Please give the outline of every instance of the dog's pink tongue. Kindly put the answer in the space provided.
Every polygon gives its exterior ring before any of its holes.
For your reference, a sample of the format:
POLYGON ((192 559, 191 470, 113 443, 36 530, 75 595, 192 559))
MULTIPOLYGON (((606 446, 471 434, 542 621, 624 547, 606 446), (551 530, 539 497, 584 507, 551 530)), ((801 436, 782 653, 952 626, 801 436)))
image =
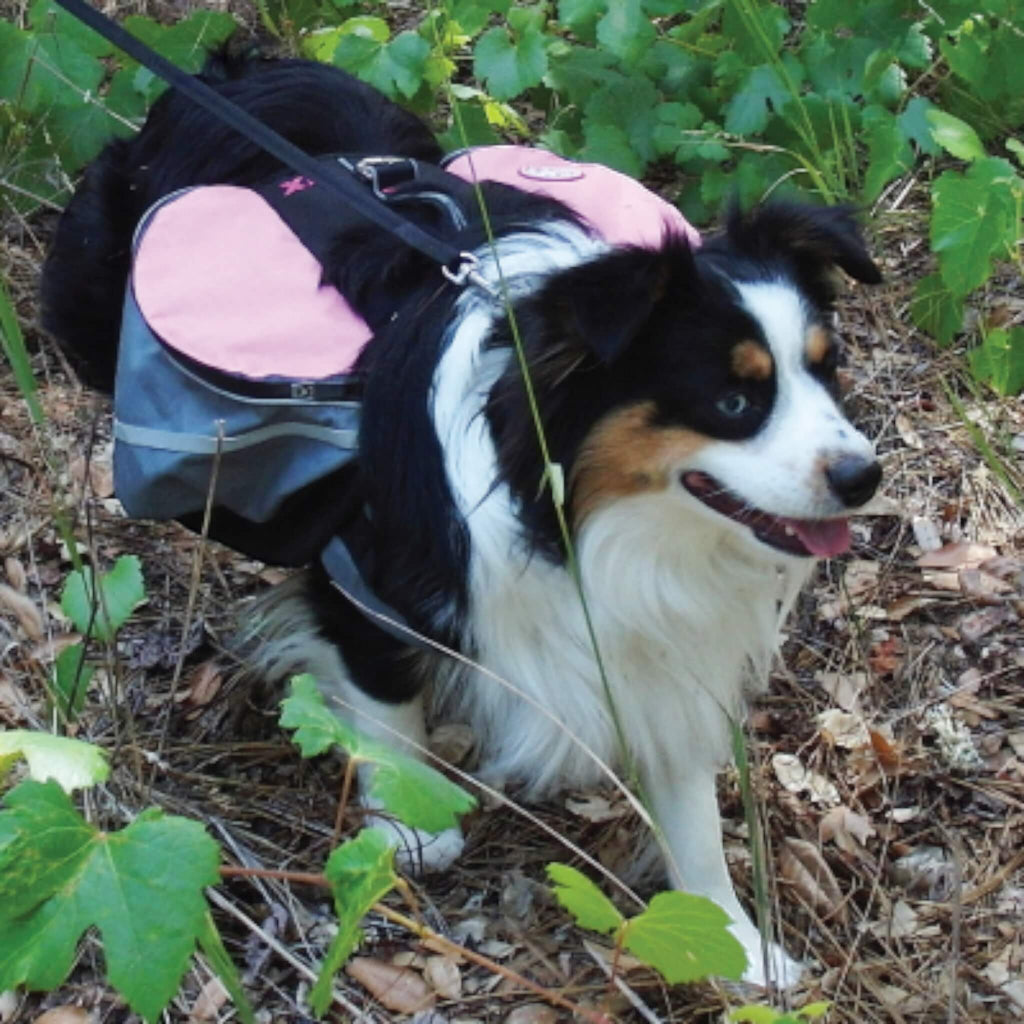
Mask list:
POLYGON ((793 519, 788 522, 811 554, 823 557, 830 557, 843 553, 849 549, 851 541, 848 521, 844 519, 824 520, 818 521, 793 519))

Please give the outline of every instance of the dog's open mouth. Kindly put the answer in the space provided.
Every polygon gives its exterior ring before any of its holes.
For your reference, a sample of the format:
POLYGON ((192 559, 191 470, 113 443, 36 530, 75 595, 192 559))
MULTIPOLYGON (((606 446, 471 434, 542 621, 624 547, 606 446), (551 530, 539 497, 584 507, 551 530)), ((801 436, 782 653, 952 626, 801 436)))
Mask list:
POLYGON ((748 527, 761 542, 786 553, 799 556, 826 557, 837 555, 847 551, 851 543, 847 519, 804 520, 779 516, 759 510, 730 492, 711 476, 700 472, 689 472, 682 475, 682 482, 689 492, 714 511, 748 527))

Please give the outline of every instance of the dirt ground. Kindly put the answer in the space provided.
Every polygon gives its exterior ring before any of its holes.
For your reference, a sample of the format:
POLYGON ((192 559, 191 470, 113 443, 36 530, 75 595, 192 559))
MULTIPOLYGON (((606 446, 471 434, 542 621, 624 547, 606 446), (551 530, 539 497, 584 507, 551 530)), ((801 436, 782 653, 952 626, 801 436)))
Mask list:
MULTIPOLYGON (((791 621, 770 694, 752 709, 749 738, 775 882, 777 922, 789 950, 812 966, 791 1004, 832 1000, 831 1022, 1009 1021, 1024 1018, 1024 446, 1024 407, 1019 399, 998 399, 970 384, 961 350, 939 350, 912 327, 906 312, 914 280, 928 269, 925 188, 910 178, 891 188, 868 217, 868 229, 888 279, 882 289, 851 289, 842 306, 849 397, 859 422, 876 438, 885 468, 884 504, 855 523, 852 554, 820 567, 791 621)), ((274 702, 236 680, 225 647, 231 608, 284 576, 174 527, 127 521, 111 493, 108 404, 83 388, 37 324, 36 288, 53 214, 23 219, 1 212, 0 265, 29 342, 48 426, 33 431, 9 367, 0 368, 0 546, 5 584, 34 607, 34 616, 9 597, 0 603, 0 728, 49 728, 46 688, 54 657, 72 638, 58 598, 70 565, 54 528, 54 502, 71 508, 85 553, 103 567, 125 552, 141 556, 149 599, 123 631, 116 653, 96 676, 75 734, 109 750, 113 777, 86 801, 93 822, 121 828, 149 803, 204 822, 231 864, 303 872, 320 871, 329 848, 338 804, 340 760, 303 761, 277 724, 274 702)), ((412 883, 417 913, 437 930, 553 992, 626 1021, 718 1022, 726 1009, 758 996, 716 983, 670 988, 627 957, 609 984, 601 942, 577 930, 543 885, 545 863, 580 863, 573 848, 586 849, 614 872, 628 865, 644 842, 643 827, 611 792, 592 792, 526 810, 491 800, 467 822, 468 852, 449 873, 412 883)), ((329 900, 316 888, 255 877, 227 880, 215 893, 215 916, 263 1022, 307 1019, 304 995, 333 930, 329 900)), ((363 955, 371 975, 339 975, 333 1019, 390 1020, 405 1016, 371 972, 382 964, 402 963, 430 999, 419 1021, 543 1023, 569 1017, 489 967, 440 958, 380 915, 370 914, 363 955)), ((134 1020, 103 980, 101 944, 89 936, 70 980, 53 994, 0 998, 0 1021, 33 1020, 46 1008, 79 1006, 96 1022, 134 1020)), ((169 1021, 231 1019, 205 964, 196 961, 167 1017, 169 1021)), ((750 893, 750 857, 737 781, 727 774, 721 788, 729 855, 740 892, 750 893)), ((1024 314, 1018 277, 993 285, 983 309, 1018 323, 1024 314)), ((437 740, 471 769, 471 735, 449 728, 437 740)), ((356 831, 360 814, 347 807, 343 827, 356 831)))

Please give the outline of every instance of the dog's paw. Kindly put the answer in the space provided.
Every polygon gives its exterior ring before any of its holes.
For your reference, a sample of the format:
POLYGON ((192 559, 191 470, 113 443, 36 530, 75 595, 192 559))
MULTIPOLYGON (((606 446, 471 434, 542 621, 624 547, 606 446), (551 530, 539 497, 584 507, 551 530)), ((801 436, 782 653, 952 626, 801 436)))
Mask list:
POLYGON ((372 815, 366 819, 367 826, 376 827, 392 837, 396 847, 395 859, 396 865, 401 872, 418 877, 427 874, 446 871, 461 855, 465 842, 461 829, 456 827, 437 833, 431 833, 408 826, 392 818, 372 815))
POLYGON ((744 946, 748 960, 748 966, 743 976, 743 982, 768 988, 769 983, 779 990, 784 990, 795 986, 805 972, 805 965, 789 956, 782 947, 775 943, 768 943, 764 956, 759 942, 752 950, 745 942, 744 946), (768 977, 765 973, 765 963, 767 959, 768 977))

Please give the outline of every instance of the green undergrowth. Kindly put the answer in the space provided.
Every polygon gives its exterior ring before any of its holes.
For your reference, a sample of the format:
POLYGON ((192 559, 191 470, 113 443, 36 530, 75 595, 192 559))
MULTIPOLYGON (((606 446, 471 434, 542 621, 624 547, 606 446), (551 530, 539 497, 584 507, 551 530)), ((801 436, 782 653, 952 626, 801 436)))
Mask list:
MULTIPOLYGON (((1004 395, 1024 388, 1024 328, 1004 325, 984 312, 989 291, 1010 274, 1019 287, 1024 106, 1024 0, 868 0, 821 0, 805 6, 750 0, 581 0, 523 4, 502 0, 441 0, 397 13, 387 4, 341 0, 257 0, 261 24, 284 51, 337 64, 430 119, 448 146, 516 138, 574 158, 599 161, 636 176, 648 174, 677 183, 677 204, 696 225, 708 225, 732 197, 749 204, 781 190, 870 207, 898 180, 921 170, 931 181, 930 244, 937 266, 916 288, 911 314, 916 324, 944 344, 965 332, 965 307, 983 309, 969 320, 970 368, 977 379, 1004 395), (457 107, 462 130, 452 127, 457 107)), ((47 0, 33 0, 20 25, 0 21, 0 193, 6 206, 25 213, 42 203, 62 204, 77 173, 110 136, 132 132, 163 85, 47 0)), ((200 11, 170 26, 133 14, 123 25, 183 68, 197 70, 205 52, 231 36, 237 25, 227 13, 200 11)))

